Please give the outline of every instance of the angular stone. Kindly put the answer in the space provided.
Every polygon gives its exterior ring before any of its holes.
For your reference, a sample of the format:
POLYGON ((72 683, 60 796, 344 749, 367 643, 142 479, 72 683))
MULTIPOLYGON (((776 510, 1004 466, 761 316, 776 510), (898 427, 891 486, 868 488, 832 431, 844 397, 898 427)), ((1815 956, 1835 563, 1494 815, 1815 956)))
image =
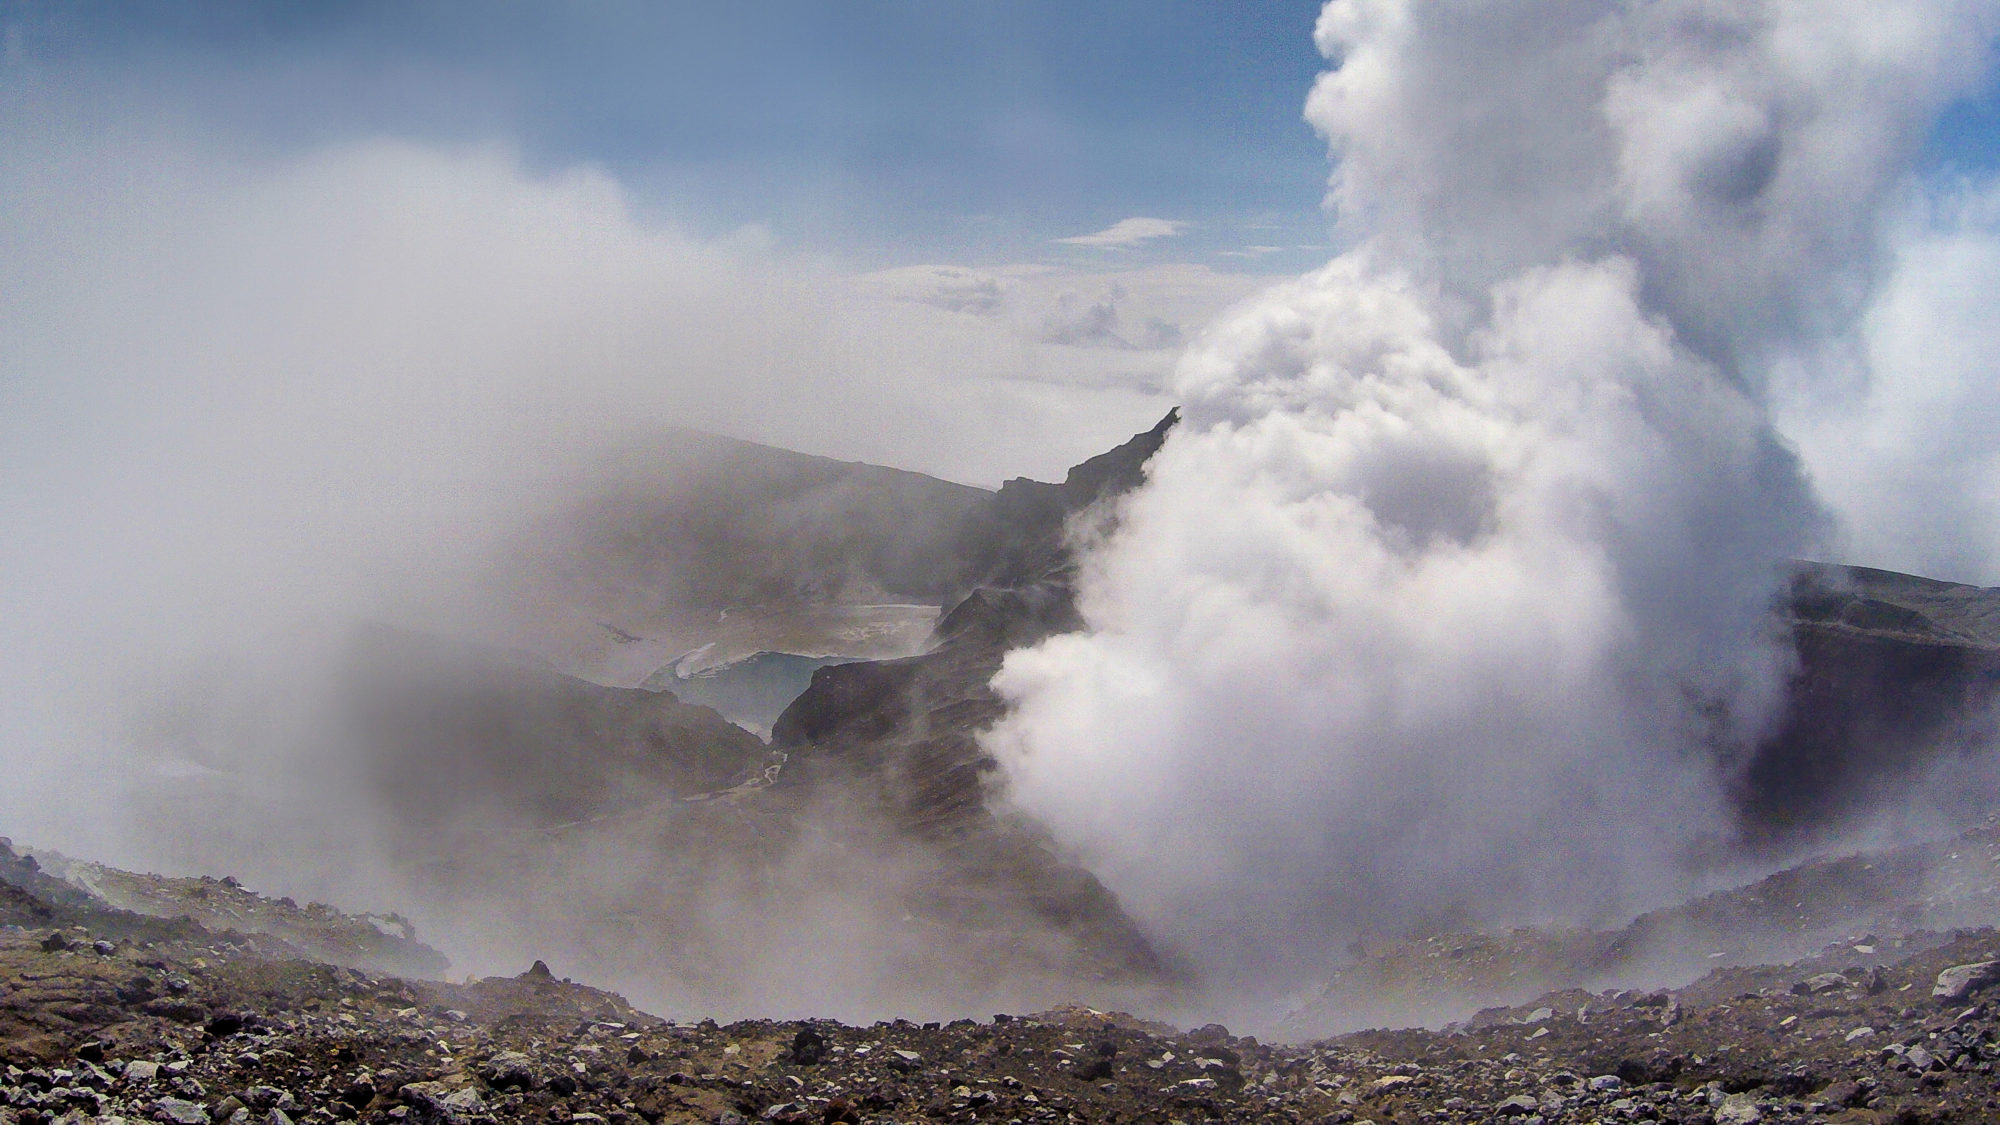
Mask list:
POLYGON ((485 1106, 477 1090, 471 1087, 454 1088, 441 1082, 427 1081, 407 1084, 399 1090, 400 1097, 424 1120, 442 1122, 446 1125, 460 1125, 485 1112, 485 1106))
POLYGON ((533 1060, 526 1054, 514 1051, 506 1051, 494 1054, 480 1069, 480 1074, 494 1089, 510 1089, 531 1090, 537 1085, 533 1060))
POLYGON ((1985 961, 1950 967, 1939 973, 1934 986, 1932 996, 1946 1000, 1960 1000, 1979 990, 2000 981, 2000 961, 1985 961))
POLYGON ((196 1103, 177 1098, 162 1098, 155 1101, 152 1107, 155 1118, 170 1125, 210 1125, 211 1119, 209 1112, 206 1108, 196 1103))
POLYGON ((1369 1087, 1372 1092, 1378 1093, 1391 1091, 1411 1085, 1416 1081, 1413 1077, 1405 1075, 1392 1075, 1376 1079, 1369 1087))
POLYGON ((1763 1119, 1763 1111, 1758 1105, 1754 1094, 1747 1092, 1727 1095, 1714 1114, 1717 1125, 1754 1125, 1763 1119))

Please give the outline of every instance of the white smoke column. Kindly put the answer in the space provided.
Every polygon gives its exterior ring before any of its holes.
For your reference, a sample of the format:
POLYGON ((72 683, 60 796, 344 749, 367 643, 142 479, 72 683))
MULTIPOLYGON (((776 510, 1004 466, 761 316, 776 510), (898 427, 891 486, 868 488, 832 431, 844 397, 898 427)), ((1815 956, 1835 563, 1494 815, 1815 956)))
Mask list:
POLYGON ((1776 363, 1807 370, 1848 354, 1877 270, 1883 214, 1939 105, 1980 77, 1994 5, 1940 2, 1598 2, 1335 0, 1322 11, 1316 41, 1335 66, 1314 88, 1306 116, 1328 136, 1337 163, 1330 200, 1357 247, 1322 270, 1243 305, 1190 349, 1176 376, 1187 419, 1156 457, 1118 532, 1088 557, 1081 596, 1090 630, 1011 655, 997 683, 1015 709, 991 737, 1019 804, 1049 821, 1145 920, 1225 979, 1297 980, 1346 934, 1614 911, 1665 893, 1688 874, 1691 851, 1726 832, 1722 763, 1760 733, 1786 666, 1766 616, 1782 560, 1812 549, 1824 527, 1803 472, 1771 428, 1763 393, 1776 363))

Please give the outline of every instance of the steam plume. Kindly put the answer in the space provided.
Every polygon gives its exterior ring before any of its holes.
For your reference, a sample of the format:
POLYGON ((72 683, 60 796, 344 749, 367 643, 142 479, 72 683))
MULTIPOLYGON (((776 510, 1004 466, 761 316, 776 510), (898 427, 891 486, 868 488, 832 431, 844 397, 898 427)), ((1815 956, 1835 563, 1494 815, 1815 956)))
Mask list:
POLYGON ((1280 985, 1318 964, 1337 935, 1612 911, 1660 896, 1694 875, 1693 854, 1725 833, 1725 765, 1763 731, 1787 666, 1767 621, 1781 560, 1815 551, 1831 530, 1798 459, 1771 424, 1770 393, 1849 365, 1884 254, 1883 224, 1935 112, 1979 76, 1996 8, 1976 3, 1553 3, 1332 0, 1315 33, 1332 64, 1306 106, 1337 161, 1329 199, 1353 248, 1319 271, 1240 306, 1191 347, 1176 375, 1187 415, 1083 576, 1087 631, 1011 655, 997 683, 1015 711, 991 737, 1021 805, 1051 821, 1142 917, 1239 983, 1255 974, 1280 985))

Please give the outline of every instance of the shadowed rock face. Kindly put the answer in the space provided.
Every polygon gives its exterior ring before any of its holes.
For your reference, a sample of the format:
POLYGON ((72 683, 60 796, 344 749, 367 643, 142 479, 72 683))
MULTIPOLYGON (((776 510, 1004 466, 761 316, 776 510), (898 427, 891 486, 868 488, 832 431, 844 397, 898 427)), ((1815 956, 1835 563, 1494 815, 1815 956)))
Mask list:
POLYGON ((1008 651, 1084 625, 1074 604, 1073 559, 1065 537, 1070 519, 1120 496, 1143 480, 1144 467, 1179 417, 1171 412, 1155 428, 1073 469, 1060 486, 1016 479, 1002 488, 985 517, 981 569, 988 579, 948 612, 938 626, 933 651, 903 660, 853 663, 821 669, 773 727, 773 745, 792 756, 780 785, 802 786, 838 776, 845 784, 864 780, 904 822, 926 833, 946 833, 986 824, 984 776, 995 766, 976 739, 1004 713, 1004 704, 989 685, 1008 651))
POLYGON ((1738 778, 1737 796, 1745 830, 1752 837, 1778 842, 1829 829, 1933 769, 1967 767, 1988 756, 1994 734, 1991 713, 2000 676, 2000 591, 1857 567, 1802 564, 1779 612, 1789 626, 1797 662, 1781 721, 1738 778))

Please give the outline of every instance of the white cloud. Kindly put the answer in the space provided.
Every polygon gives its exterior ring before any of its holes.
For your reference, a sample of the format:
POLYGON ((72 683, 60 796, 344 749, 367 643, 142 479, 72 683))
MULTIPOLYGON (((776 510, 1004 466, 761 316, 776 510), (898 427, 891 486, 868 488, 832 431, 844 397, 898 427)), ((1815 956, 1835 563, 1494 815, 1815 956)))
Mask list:
POLYGON ((1093 233, 1053 240, 1060 244, 1105 248, 1128 248, 1150 241, 1178 236, 1192 225, 1184 221, 1142 217, 1132 217, 1121 220, 1109 227, 1093 233))
MULTIPOLYGON (((1284 247, 1272 245, 1249 244, 1238 249, 1218 252, 1222 257, 1255 258, 1282 251, 1284 247)), ((1323 249, 1316 247, 1312 249, 1323 249)))
POLYGON ((2000 584, 2000 322, 1993 317, 1991 294, 2000 291, 2000 183, 1948 185, 1937 197, 1913 199, 1897 219, 1895 252, 1880 296, 1870 309, 1844 379, 1829 379, 1823 369, 1789 380, 1779 401, 1782 429, 1798 445, 1819 491, 1842 521, 1841 556, 1856 563, 1985 585, 2000 584))
POLYGON ((1253 284, 1189 268, 1143 277, 1078 276, 1046 267, 933 271, 930 305, 908 301, 880 276, 850 276, 822 260, 789 257, 756 227, 710 241, 635 213, 616 180, 589 168, 534 174, 506 151, 381 141, 336 145, 282 158, 248 155, 232 143, 151 126, 69 134, 30 114, 0 119, 0 321, 0 514, 12 530, 0 552, 0 739, 18 748, 0 814, 22 836, 105 855, 112 849, 110 807, 74 784, 79 754, 102 734, 71 723, 148 673, 291 622, 420 603, 476 564, 485 544, 622 441, 668 426, 694 426, 816 453, 894 465, 990 486, 1017 474, 1049 478, 1155 422, 1170 404, 1163 391, 1172 353, 1110 352, 1041 342, 1040 309, 999 315, 1017 291, 1051 307, 1056 293, 1125 287, 1145 314, 1193 324, 1253 284))
POLYGON ((986 328, 974 329, 945 320, 922 329, 932 335, 971 331, 1004 331, 1021 344, 1019 378, 1068 380, 1085 385, 1144 385, 1164 392, 1180 346, 1224 309, 1258 290, 1267 281, 1254 276, 1223 273, 1197 264, 1167 263, 1124 270, 1089 270, 1025 264, 979 269, 951 266, 910 266, 877 272, 857 279, 857 286, 886 300, 925 306, 988 322, 986 328))

